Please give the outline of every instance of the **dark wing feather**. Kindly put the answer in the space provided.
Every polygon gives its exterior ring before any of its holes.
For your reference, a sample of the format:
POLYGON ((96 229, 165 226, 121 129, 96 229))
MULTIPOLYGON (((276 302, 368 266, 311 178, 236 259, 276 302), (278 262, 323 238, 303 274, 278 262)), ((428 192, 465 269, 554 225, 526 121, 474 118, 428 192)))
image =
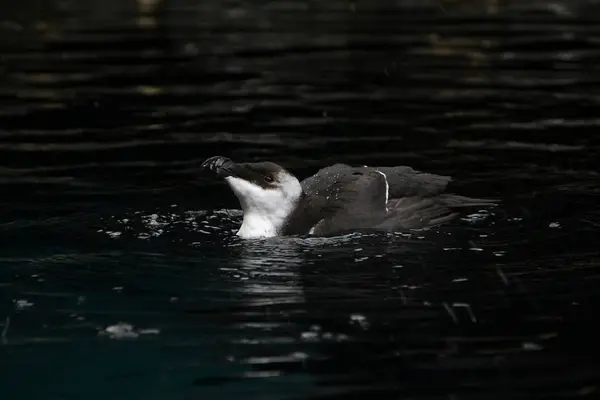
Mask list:
POLYGON ((479 206, 489 206, 495 204, 495 200, 477 199, 444 193, 452 177, 420 172, 406 166, 390 167, 354 167, 344 164, 336 164, 322 169, 312 176, 301 182, 305 196, 303 203, 302 221, 305 231, 295 233, 305 233, 315 225, 314 235, 326 235, 339 231, 361 229, 396 230, 407 230, 435 226, 449 221, 457 215, 456 208, 479 206), (377 170, 385 174, 389 188, 389 200, 385 205, 385 179, 377 170))
POLYGON ((373 228, 383 230, 393 230, 416 229, 441 225, 455 218, 458 214, 458 209, 462 208, 480 206, 490 206, 496 204, 497 200, 479 199, 451 194, 441 194, 441 195, 430 197, 406 197, 389 200, 387 204, 389 210, 383 221, 373 228))
POLYGON ((433 196, 444 192, 452 178, 448 176, 439 175, 428 173, 424 173, 407 166, 383 167, 353 167, 349 165, 339 163, 320 170, 314 175, 301 182, 303 188, 307 194, 311 194, 315 192, 326 191, 329 184, 333 183, 343 177, 358 172, 369 170, 378 170, 385 174, 389 185, 389 198, 394 198, 414 196, 433 196))
POLYGON ((373 169, 355 168, 341 164, 337 164, 321 170, 301 183, 305 194, 297 210, 297 214, 291 216, 289 226, 294 226, 298 232, 289 233, 306 233, 314 226, 314 235, 326 235, 336 231, 355 229, 368 228, 381 221, 385 217, 386 199, 386 187, 385 178, 373 169))
POLYGON ((316 235, 327 235, 335 232, 360 229, 368 229, 379 223, 385 218, 386 212, 386 186, 385 179, 380 173, 372 170, 360 173, 362 175, 356 175, 356 179, 341 186, 337 200, 332 204, 328 206, 329 213, 316 225, 313 233, 316 235))
POLYGON ((454 218, 458 214, 434 197, 430 198, 416 197, 406 197, 398 199, 394 199, 388 203, 388 212, 383 221, 373 228, 383 230, 403 230, 416 229, 434 226, 447 222, 454 218))
POLYGON ((425 173, 418 171, 406 166, 398 166, 396 167, 377 167, 378 170, 386 174, 389 186, 389 198, 395 198, 417 196, 426 197, 436 195, 442 193, 446 190, 447 186, 451 180, 451 177, 447 176, 425 173))

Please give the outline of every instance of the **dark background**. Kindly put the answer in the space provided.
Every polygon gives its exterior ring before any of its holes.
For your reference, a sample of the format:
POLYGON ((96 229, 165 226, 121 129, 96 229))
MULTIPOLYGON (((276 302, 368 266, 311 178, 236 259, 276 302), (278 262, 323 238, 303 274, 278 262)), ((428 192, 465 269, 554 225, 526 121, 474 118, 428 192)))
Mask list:
POLYGON ((0 1, 0 392, 3 399, 164 399, 229 398, 252 399, 309 398, 517 399, 596 398, 600 373, 596 355, 599 263, 598 113, 600 98, 600 3, 593 1, 349 1, 224 1, 156 0, 4 1, 0 1), (453 176, 452 192, 503 200, 493 210, 473 210, 444 229, 411 235, 357 235, 324 241, 296 238, 247 243, 233 236, 239 220, 237 200, 221 182, 197 171, 204 158, 219 154, 241 161, 266 160, 277 161, 302 178, 333 162, 376 165, 409 165, 420 170, 453 176))

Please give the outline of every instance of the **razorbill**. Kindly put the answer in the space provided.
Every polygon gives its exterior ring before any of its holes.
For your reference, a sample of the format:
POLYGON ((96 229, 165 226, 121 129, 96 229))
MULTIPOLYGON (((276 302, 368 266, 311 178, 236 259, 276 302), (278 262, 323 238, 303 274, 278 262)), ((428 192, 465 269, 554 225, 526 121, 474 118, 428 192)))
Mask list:
POLYGON ((391 231, 403 231, 434 226, 447 222, 456 216, 458 208, 477 206, 489 206, 495 204, 494 200, 472 198, 444 193, 451 177, 419 172, 407 166, 383 167, 355 167, 339 163, 322 169, 301 182, 291 173, 274 162, 237 163, 226 157, 215 156, 203 161, 201 168, 210 170, 225 179, 239 200, 243 213, 243 221, 237 235, 244 239, 288 235, 302 235, 309 234, 323 236, 356 230, 369 229, 391 231))

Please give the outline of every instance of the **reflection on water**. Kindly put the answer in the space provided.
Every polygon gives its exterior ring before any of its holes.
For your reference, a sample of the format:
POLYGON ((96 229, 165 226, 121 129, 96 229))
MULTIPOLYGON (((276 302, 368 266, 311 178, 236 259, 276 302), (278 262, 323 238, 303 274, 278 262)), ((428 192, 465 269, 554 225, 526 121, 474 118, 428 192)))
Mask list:
POLYGON ((0 381, 3 399, 157 398, 349 398, 372 394, 385 398, 595 398, 600 370, 592 349, 597 340, 599 197, 597 115, 599 98, 596 1, 477 1, 265 2, 164 0, 116 1, 24 1, 2 4, 0 22, 0 296, 0 381), (407 164, 424 171, 455 176, 452 189, 461 194, 502 199, 502 205, 487 211, 475 210, 443 228, 406 234, 355 234, 333 238, 293 237, 245 242, 234 236, 241 219, 237 200, 223 183, 198 173, 199 162, 216 153, 242 160, 268 159, 280 163, 302 178, 333 162, 379 165, 407 164))

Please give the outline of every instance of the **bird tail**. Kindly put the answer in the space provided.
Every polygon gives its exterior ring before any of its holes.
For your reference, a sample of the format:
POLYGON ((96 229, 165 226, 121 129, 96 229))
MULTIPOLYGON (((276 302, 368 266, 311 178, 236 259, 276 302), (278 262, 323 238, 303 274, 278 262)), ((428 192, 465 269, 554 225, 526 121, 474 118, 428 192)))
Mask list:
POLYGON ((390 199, 387 203, 387 212, 384 221, 378 225, 379 229, 391 230, 404 229, 415 229, 440 225, 450 221, 459 215, 458 209, 470 207, 488 207, 497 204, 499 200, 473 198, 450 194, 445 194, 433 197, 407 197, 394 199, 390 199))

